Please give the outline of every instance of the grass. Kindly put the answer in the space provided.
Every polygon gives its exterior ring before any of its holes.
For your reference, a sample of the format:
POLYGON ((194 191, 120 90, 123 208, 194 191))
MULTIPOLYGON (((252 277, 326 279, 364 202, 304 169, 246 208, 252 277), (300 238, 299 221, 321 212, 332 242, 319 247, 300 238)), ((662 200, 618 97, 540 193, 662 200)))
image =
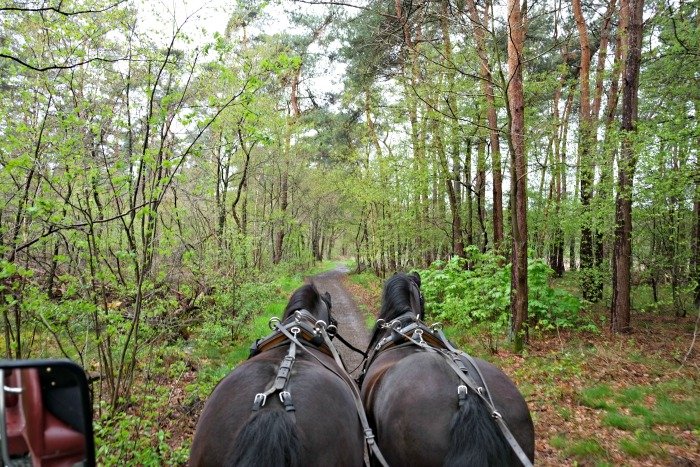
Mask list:
POLYGON ((602 424, 608 426, 627 431, 633 431, 644 426, 644 421, 638 417, 629 416, 616 411, 612 411, 604 415, 602 420, 602 424))
POLYGON ((586 438, 574 442, 568 446, 566 450, 569 455, 579 458, 587 459, 588 458, 597 458, 606 455, 606 452, 598 440, 591 438, 586 438))
POLYGON ((366 289, 381 288, 382 284, 382 280, 371 272, 365 271, 358 274, 349 274, 350 281, 366 289))
POLYGON ((567 456, 574 457, 580 460, 587 461, 596 461, 596 465, 601 465, 597 462, 602 462, 607 454, 605 448, 601 445, 599 441, 593 438, 586 438, 571 440, 562 434, 558 434, 549 439, 549 444, 553 447, 564 452, 567 456))
POLYGON ((619 446, 622 452, 633 457, 645 457, 658 451, 658 448, 652 439, 644 436, 636 435, 637 436, 624 438, 619 441, 619 446))
POLYGON ((603 409, 607 410, 612 408, 608 401, 613 396, 613 391, 611 387, 607 385, 598 385, 583 389, 580 394, 581 403, 588 407, 596 409, 603 409))

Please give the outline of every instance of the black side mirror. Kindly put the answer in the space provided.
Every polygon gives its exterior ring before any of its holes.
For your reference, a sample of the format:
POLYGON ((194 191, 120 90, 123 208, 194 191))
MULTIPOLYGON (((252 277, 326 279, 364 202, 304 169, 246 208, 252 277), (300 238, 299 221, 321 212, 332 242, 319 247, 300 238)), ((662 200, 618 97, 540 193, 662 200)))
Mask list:
POLYGON ((68 360, 0 360, 0 381, 3 385, 0 397, 0 447, 3 465, 26 465, 29 460, 33 465, 74 466, 95 466, 95 454, 92 421, 92 410, 86 377, 83 368, 68 360))

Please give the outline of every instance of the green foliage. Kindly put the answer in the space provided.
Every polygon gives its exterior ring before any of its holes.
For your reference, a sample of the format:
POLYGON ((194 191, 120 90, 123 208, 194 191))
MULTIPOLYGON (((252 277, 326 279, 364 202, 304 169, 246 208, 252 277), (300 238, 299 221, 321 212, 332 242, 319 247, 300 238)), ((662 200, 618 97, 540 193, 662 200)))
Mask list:
MULTIPOLYGON (((436 261, 429 269, 420 271, 427 312, 435 319, 447 321, 463 329, 483 328, 493 335, 503 335, 508 329, 510 318, 510 265, 506 264, 504 258, 490 252, 482 253, 472 246, 467 249, 465 258, 454 257, 447 261, 436 261)), ((549 330, 565 328, 578 328, 592 331, 596 329, 594 325, 580 316, 581 302, 566 290, 552 288, 548 283, 553 272, 546 264, 536 259, 528 264, 529 299, 528 318, 535 329, 549 330)))
POLYGON ((119 412, 112 414, 106 406, 102 407, 102 416, 95 420, 93 426, 94 430, 97 460, 102 465, 141 465, 146 466, 179 465, 186 463, 189 455, 188 447, 171 448, 168 443, 170 435, 167 431, 161 428, 159 421, 163 407, 168 407, 167 393, 163 391, 153 391, 149 394, 140 395, 139 403, 141 413, 119 412))
POLYGON ((364 271, 357 274, 351 274, 349 277, 352 282, 366 289, 381 289, 382 285, 382 280, 377 275, 370 271, 364 271))

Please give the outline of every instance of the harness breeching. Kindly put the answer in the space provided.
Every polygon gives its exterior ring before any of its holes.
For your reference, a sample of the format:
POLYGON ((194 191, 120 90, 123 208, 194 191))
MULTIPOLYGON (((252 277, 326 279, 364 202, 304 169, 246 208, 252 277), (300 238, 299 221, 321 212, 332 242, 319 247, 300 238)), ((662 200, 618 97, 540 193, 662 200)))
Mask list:
POLYGON ((473 393, 483 402, 490 413, 492 418, 517 457, 524 467, 531 467, 532 463, 515 438, 495 406, 485 380, 474 360, 470 355, 454 347, 445 336, 439 323, 429 326, 418 319, 413 311, 410 310, 390 322, 379 319, 376 325, 391 332, 382 337, 370 351, 372 352, 365 362, 360 378, 361 382, 370 365, 381 352, 412 346, 416 346, 423 350, 441 355, 460 380, 457 390, 458 406, 465 405, 469 390, 473 393), (476 379, 471 376, 475 375, 476 379))
POLYGON ((270 319, 270 327, 275 331, 265 338, 257 340, 252 346, 250 358, 260 353, 289 343, 289 349, 282 361, 272 385, 264 392, 255 395, 252 411, 256 412, 265 404, 267 397, 279 391, 279 398, 286 411, 295 419, 294 414, 295 410, 290 392, 287 388, 298 349, 304 351, 329 371, 337 376, 350 388, 361 425, 367 448, 365 462, 369 466, 369 452, 373 455, 382 466, 389 467, 377 445, 373 432, 369 426, 357 387, 348 373, 342 360, 331 340, 331 335, 335 335, 337 331, 335 324, 328 325, 323 320, 317 320, 307 311, 302 309, 295 312, 292 319, 282 323, 276 318, 270 319), (304 345, 303 342, 311 345, 318 350, 333 358, 336 364, 343 372, 340 372, 322 360, 304 345))

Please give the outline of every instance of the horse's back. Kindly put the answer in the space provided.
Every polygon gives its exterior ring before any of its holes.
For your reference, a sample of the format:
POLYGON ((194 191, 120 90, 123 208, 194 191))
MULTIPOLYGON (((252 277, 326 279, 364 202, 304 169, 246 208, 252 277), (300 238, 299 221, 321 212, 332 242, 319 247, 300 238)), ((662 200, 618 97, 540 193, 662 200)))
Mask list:
MULTIPOLYGON (((379 355, 369 368, 362 390, 362 395, 372 421, 380 448, 390 465, 442 466, 450 446, 450 429, 453 418, 459 407, 457 387, 463 383, 445 361, 444 357, 434 352, 416 351, 415 346, 385 352, 379 355)), ((492 394, 495 405, 529 456, 534 454, 534 432, 526 403, 511 380, 496 367, 480 359, 475 359, 492 394)))
MULTIPOLYGON (((292 415, 284 411, 277 392, 270 395, 266 403, 257 413, 280 411, 298 432, 301 445, 301 466, 338 465, 357 466, 363 463, 363 438, 351 392, 346 383, 316 362, 309 361, 308 356, 299 354, 293 367, 286 390, 290 392, 295 410, 292 415)), ((274 381, 281 359, 287 353, 285 349, 279 352, 269 351, 243 363, 217 385, 206 403, 197 425, 190 456, 190 465, 226 465, 233 459, 236 440, 243 427, 251 421, 256 413, 252 411, 255 394, 264 392, 274 381)), ((260 438, 268 434, 260 431, 260 438)))

